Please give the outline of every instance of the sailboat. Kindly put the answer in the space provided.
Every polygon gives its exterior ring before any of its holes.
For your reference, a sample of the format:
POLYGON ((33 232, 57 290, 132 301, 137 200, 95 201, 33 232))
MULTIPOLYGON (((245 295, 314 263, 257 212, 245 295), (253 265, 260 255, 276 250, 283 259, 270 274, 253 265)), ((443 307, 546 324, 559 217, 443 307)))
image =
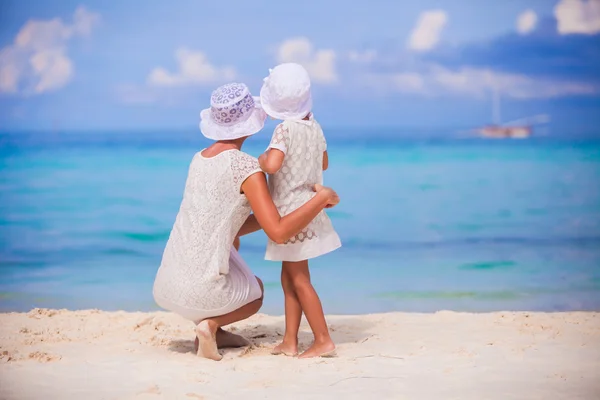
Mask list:
POLYGON ((492 119, 493 123, 476 129, 476 132, 481 136, 489 138, 509 138, 522 139, 527 138, 533 133, 533 125, 548 122, 549 118, 548 116, 544 114, 523 118, 505 123, 500 123, 500 99, 499 92, 496 87, 493 91, 493 114, 492 119))

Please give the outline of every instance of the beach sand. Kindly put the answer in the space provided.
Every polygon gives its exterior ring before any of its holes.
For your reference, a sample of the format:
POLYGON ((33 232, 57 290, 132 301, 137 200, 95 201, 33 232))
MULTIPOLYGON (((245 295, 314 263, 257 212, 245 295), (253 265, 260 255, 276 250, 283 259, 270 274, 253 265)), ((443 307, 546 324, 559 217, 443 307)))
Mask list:
MULTIPOLYGON (((253 345, 246 348, 224 350, 224 359, 218 362, 197 358, 193 352, 193 325, 173 314, 163 312, 143 313, 35 309, 28 313, 0 313, 0 399, 13 399, 336 399, 600 399, 600 313, 583 312, 549 313, 504 312, 479 314, 440 312, 433 314, 395 313, 349 316, 329 316, 328 321, 338 348, 338 357, 306 360, 270 355, 270 350, 280 339, 283 332, 283 317, 257 315, 228 329, 250 338, 253 345)), ((304 321, 300 339, 302 348, 309 344, 310 332, 304 321)))

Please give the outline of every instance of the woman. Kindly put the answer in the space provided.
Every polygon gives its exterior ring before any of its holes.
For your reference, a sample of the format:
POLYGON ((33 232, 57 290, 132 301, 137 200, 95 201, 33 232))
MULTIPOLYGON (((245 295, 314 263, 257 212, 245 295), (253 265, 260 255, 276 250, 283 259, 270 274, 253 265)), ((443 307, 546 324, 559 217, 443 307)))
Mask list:
POLYGON ((195 155, 191 163, 181 205, 163 255, 162 261, 154 283, 153 294, 158 305, 193 321, 196 325, 198 355, 215 360, 222 359, 217 347, 244 345, 245 339, 222 330, 223 326, 245 319, 257 312, 261 308, 264 289, 261 281, 255 277, 232 245, 238 237, 258 230, 262 228, 270 239, 277 243, 283 243, 306 227, 324 208, 333 206, 339 202, 337 194, 330 188, 317 186, 315 196, 305 204, 284 218, 280 216, 270 196, 265 175, 261 170, 257 159, 241 151, 241 147, 247 137, 261 130, 267 117, 244 84, 232 83, 220 87, 211 94, 211 108, 202 111, 200 128, 205 137, 217 141, 195 155))

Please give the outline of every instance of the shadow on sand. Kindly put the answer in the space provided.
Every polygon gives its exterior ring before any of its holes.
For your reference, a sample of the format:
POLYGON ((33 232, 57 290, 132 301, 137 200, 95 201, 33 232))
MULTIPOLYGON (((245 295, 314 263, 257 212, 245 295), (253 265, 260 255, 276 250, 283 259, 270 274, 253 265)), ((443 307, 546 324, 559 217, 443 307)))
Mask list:
MULTIPOLYGON (((225 329, 242 336, 250 341, 253 347, 271 348, 276 346, 282 339, 285 330, 283 321, 270 324, 259 324, 245 327, 241 329, 234 327, 225 329)), ((357 343, 372 335, 367 332, 372 324, 367 321, 362 321, 355 319, 347 319, 343 317, 336 317, 329 325, 331 336, 336 345, 347 343, 357 343)), ((194 337, 189 340, 172 340, 169 345, 169 350, 173 352, 182 353, 194 353, 194 337)), ((312 342, 313 337, 309 327, 304 319, 299 334, 299 346, 301 351, 307 348, 312 342)))

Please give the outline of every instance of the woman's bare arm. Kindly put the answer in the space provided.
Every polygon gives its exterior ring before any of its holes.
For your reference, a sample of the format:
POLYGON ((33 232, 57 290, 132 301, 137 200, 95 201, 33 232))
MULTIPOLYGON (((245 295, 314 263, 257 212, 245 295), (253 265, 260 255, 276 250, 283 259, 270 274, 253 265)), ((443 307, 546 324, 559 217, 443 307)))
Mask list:
POLYGON ((326 188, 319 190, 311 200, 288 215, 281 217, 272 200, 267 184, 265 175, 261 173, 255 173, 246 179, 242 185, 242 190, 248 199, 257 221, 270 239, 279 244, 283 243, 306 227, 318 214, 322 210, 329 205, 334 205, 338 203, 339 199, 333 190, 326 188))
POLYGON ((329 165, 328 155, 327 151, 324 151, 323 156, 323 171, 327 170, 329 165))

